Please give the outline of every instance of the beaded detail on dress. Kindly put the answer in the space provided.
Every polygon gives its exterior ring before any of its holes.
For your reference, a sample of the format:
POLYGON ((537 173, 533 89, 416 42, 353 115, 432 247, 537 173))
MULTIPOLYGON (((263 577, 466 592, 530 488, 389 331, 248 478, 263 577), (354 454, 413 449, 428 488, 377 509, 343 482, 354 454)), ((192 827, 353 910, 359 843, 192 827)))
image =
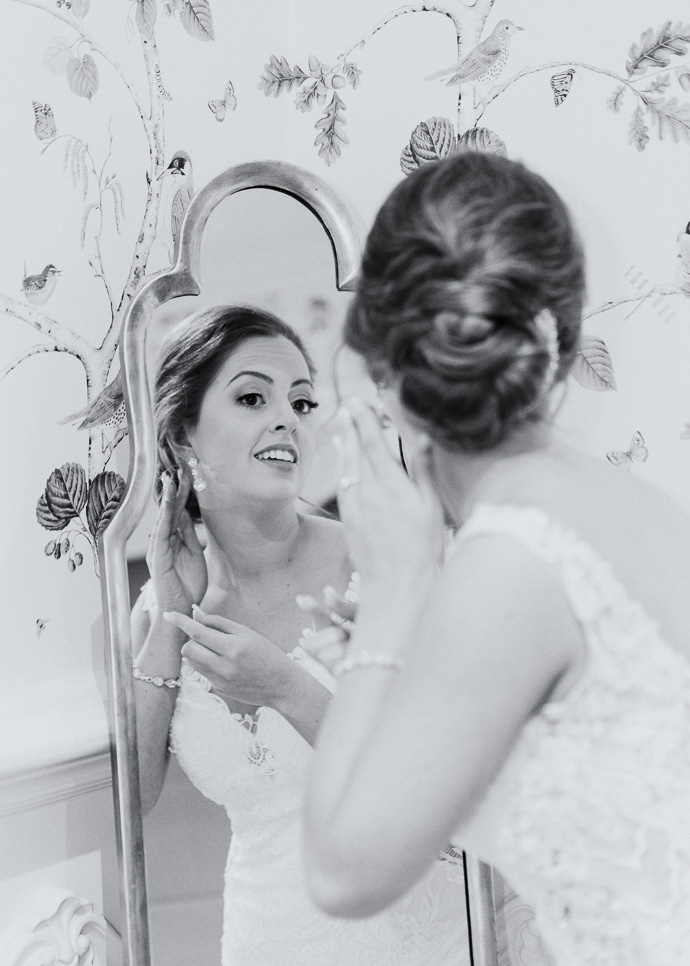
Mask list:
POLYGON ((498 869, 522 898, 534 908, 540 932, 560 966, 678 966, 690 959, 690 663, 662 637, 658 626, 587 543, 534 508, 482 504, 476 508, 456 538, 456 544, 486 534, 508 535, 557 570, 570 606, 581 627, 588 651, 586 670, 563 700, 546 704, 527 722, 510 754, 470 821, 454 837, 462 846, 498 869))
MULTIPOLYGON (((301 851, 301 815, 312 748, 282 716, 267 706, 248 716, 231 713, 226 703, 212 691, 210 682, 183 659, 180 686, 171 726, 170 745, 184 771, 203 794, 225 807, 232 824, 232 837, 225 873, 222 966, 406 966, 468 966, 469 959, 462 866, 451 861, 437 862, 424 879, 391 909, 362 921, 331 918, 316 908, 309 898, 303 885, 301 851)), ((306 632, 290 656, 330 690, 335 691, 335 679, 301 647, 306 632)), ((145 607, 156 608, 151 583, 143 588, 145 607)), ((353 577, 346 597, 357 600, 357 578, 353 577)))

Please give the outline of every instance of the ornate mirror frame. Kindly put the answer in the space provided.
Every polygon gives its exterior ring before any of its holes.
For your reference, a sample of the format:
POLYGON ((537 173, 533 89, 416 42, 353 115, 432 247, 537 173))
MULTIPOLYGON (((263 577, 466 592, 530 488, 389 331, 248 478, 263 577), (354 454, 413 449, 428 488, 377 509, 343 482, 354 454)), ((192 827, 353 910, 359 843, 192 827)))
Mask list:
MULTIPOLYGON (((112 764, 116 830, 119 856, 124 966, 151 966, 133 679, 131 669, 130 601, 126 553, 127 543, 144 514, 154 484, 155 466, 155 433, 146 368, 146 330, 153 312, 162 304, 177 297, 201 294, 200 255, 204 227, 217 205, 235 193, 254 188, 271 189, 291 196, 315 214, 331 242, 335 263, 337 291, 354 291, 361 255, 361 234, 355 217, 335 191, 319 177, 295 165, 278 161, 258 161, 235 165, 211 180, 192 197, 181 227, 176 264, 145 282, 134 297, 124 319, 120 345, 121 373, 128 418, 130 452, 128 482, 122 503, 99 541, 109 694, 110 742, 112 764)), ((464 857, 472 966, 497 966, 496 937, 491 870, 477 861, 464 857)))

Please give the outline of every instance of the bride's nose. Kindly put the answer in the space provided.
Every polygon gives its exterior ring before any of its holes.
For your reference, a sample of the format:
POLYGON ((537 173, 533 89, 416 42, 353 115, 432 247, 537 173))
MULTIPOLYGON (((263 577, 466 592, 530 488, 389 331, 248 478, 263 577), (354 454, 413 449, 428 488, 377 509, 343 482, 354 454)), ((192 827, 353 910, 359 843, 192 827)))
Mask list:
POLYGON ((280 411, 274 415, 273 420, 272 431, 277 432, 293 432, 298 428, 300 420, 291 403, 288 402, 286 405, 280 407, 280 411))

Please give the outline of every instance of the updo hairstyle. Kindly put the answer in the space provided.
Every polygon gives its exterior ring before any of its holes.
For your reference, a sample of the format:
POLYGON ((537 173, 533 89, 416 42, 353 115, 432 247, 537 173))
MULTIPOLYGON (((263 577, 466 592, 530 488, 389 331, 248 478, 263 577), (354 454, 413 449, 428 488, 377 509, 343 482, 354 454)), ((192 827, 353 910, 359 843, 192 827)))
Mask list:
MULTIPOLYGON (((156 499, 160 500, 162 490, 161 475, 165 470, 175 476, 180 463, 180 447, 188 443, 187 431, 196 427, 206 392, 227 358, 248 339, 285 337, 303 354, 312 379, 316 372, 310 356, 298 334, 287 324, 271 313, 251 307, 222 305, 203 309, 183 320, 174 327, 164 343, 156 374, 154 390, 154 414, 156 430, 157 458, 156 499)), ((187 501, 187 508, 193 520, 201 519, 196 493, 192 490, 187 501)))
POLYGON ((546 309, 557 322, 558 364, 554 382, 565 379, 578 350, 584 292, 584 267, 582 249, 564 202, 544 180, 520 164, 493 154, 466 151, 446 160, 427 164, 401 182, 382 205, 367 240, 356 297, 350 307, 345 327, 345 342, 364 357, 373 378, 395 384, 404 407, 437 442, 449 449, 483 451, 500 443, 517 426, 545 416, 550 356, 547 340, 536 319, 546 309))

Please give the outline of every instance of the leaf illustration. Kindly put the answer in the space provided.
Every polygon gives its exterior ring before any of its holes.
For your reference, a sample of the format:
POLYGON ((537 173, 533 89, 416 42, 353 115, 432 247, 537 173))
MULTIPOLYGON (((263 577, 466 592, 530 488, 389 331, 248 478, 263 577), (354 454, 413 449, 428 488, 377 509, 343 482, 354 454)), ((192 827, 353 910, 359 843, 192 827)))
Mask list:
POLYGON ((180 11, 180 20, 187 31, 191 36, 203 41, 214 41, 215 39, 212 17, 209 0, 185 0, 185 4, 180 11))
POLYGON ((607 100, 606 103, 607 108, 616 113, 620 112, 624 96, 626 92, 626 85, 620 85, 614 89, 614 90, 607 100))
POLYGON ((67 64, 71 56, 70 51, 72 46, 71 42, 60 36, 55 36, 49 42, 43 57, 43 63, 50 72, 57 74, 61 74, 66 70, 67 64))
POLYGON ((292 69, 284 57, 279 59, 275 55, 271 55, 269 63, 265 65, 258 84, 258 88, 264 91, 265 96, 278 96, 285 91, 290 91, 293 86, 302 84, 309 76, 297 64, 292 69))
POLYGON ((417 169, 418 165, 413 157, 409 142, 403 149, 400 156, 400 167, 404 174, 408 174, 417 169))
POLYGON ((91 212, 101 207, 95 202, 91 202, 84 210, 81 221, 80 242, 81 248, 84 248, 86 237, 86 231, 89 217, 91 212))
POLYGON ((657 94, 669 87, 671 83, 670 75, 666 74, 659 76, 660 75, 655 76, 651 79, 647 88, 641 89, 648 94, 657 94))
POLYGON ((652 27, 643 32, 639 44, 632 44, 629 53, 629 57, 626 63, 626 68, 629 77, 641 75, 650 68, 662 68, 670 65, 672 55, 682 56, 686 53, 690 42, 690 25, 679 22, 674 25, 671 21, 666 21, 655 33, 652 27))
POLYGON ((137 6, 135 20, 143 39, 152 40, 157 14, 157 7, 156 0, 137 0, 137 6))
POLYGON ((335 91, 322 117, 317 120, 314 126, 320 132, 313 143, 319 146, 319 155, 329 167, 341 154, 341 144, 348 144, 349 140, 344 131, 345 120, 343 113, 346 108, 345 103, 335 91))
POLYGON ((90 0, 71 0, 71 11, 76 17, 81 18, 85 16, 88 12, 90 7, 90 0))
POLYGON ((112 471, 104 471, 93 478, 89 489, 87 507, 86 511, 88 528, 95 540, 103 533, 113 516, 123 495, 125 488, 125 480, 118 474, 112 471))
POLYGON ((72 91, 79 96, 90 99, 97 90, 99 83, 98 67, 90 54, 85 54, 82 58, 72 57, 68 62, 66 70, 68 83, 72 91))
POLYGON ((690 71, 686 70, 682 70, 677 73, 677 78, 680 85, 685 92, 690 91, 690 71))
POLYGON ((456 152, 463 150, 471 150, 497 154, 502 156, 507 157, 507 148, 504 141, 493 131, 484 127, 470 129, 464 132, 457 140, 454 150, 456 152))
POLYGON ((652 120, 656 122, 659 139, 663 140, 667 133, 676 144, 680 140, 690 141, 690 104, 686 103, 679 105, 676 96, 668 99, 660 98, 654 100, 650 99, 646 101, 652 120))
POLYGON ((452 153, 456 142, 455 129, 453 123, 447 117, 433 117, 419 123, 412 132, 409 144, 412 156, 418 165, 442 159, 452 153))
POLYGON ((310 111, 315 103, 324 104, 326 96, 326 89, 324 84, 316 79, 305 84, 297 93, 295 99, 295 106, 297 110, 305 113, 310 111))
POLYGON ((77 516, 83 508, 87 499, 87 482, 85 470, 80 464, 73 462, 68 462, 53 471, 47 481, 45 491, 47 505, 53 515, 58 519, 67 521, 77 516))
POLYGON ((104 190, 109 190, 113 198, 113 206, 117 233, 121 234, 121 223, 124 218, 124 211, 122 187, 117 179, 113 178, 106 186, 104 190))
MULTIPOLYGON (((36 517, 39 524, 44 528, 48 530, 62 530, 67 526, 69 519, 61 519, 55 516, 48 505, 45 493, 42 493, 37 502, 36 509, 36 517)), ((55 545, 51 550, 51 555, 54 550, 55 545)))
POLYGON ((579 351, 571 371, 574 378, 580 385, 587 389, 600 392, 607 391, 613 391, 617 389, 612 362, 606 345, 603 340, 593 336, 583 334, 579 351))
POLYGON ((628 138, 629 143, 634 145, 639 152, 643 151, 650 139, 648 133, 648 128, 646 124, 642 108, 638 105, 632 115, 629 129, 628 138))
POLYGON ((342 66, 342 72, 346 79, 353 89, 357 88, 361 82, 362 70, 357 67, 351 62, 345 61, 342 66))

